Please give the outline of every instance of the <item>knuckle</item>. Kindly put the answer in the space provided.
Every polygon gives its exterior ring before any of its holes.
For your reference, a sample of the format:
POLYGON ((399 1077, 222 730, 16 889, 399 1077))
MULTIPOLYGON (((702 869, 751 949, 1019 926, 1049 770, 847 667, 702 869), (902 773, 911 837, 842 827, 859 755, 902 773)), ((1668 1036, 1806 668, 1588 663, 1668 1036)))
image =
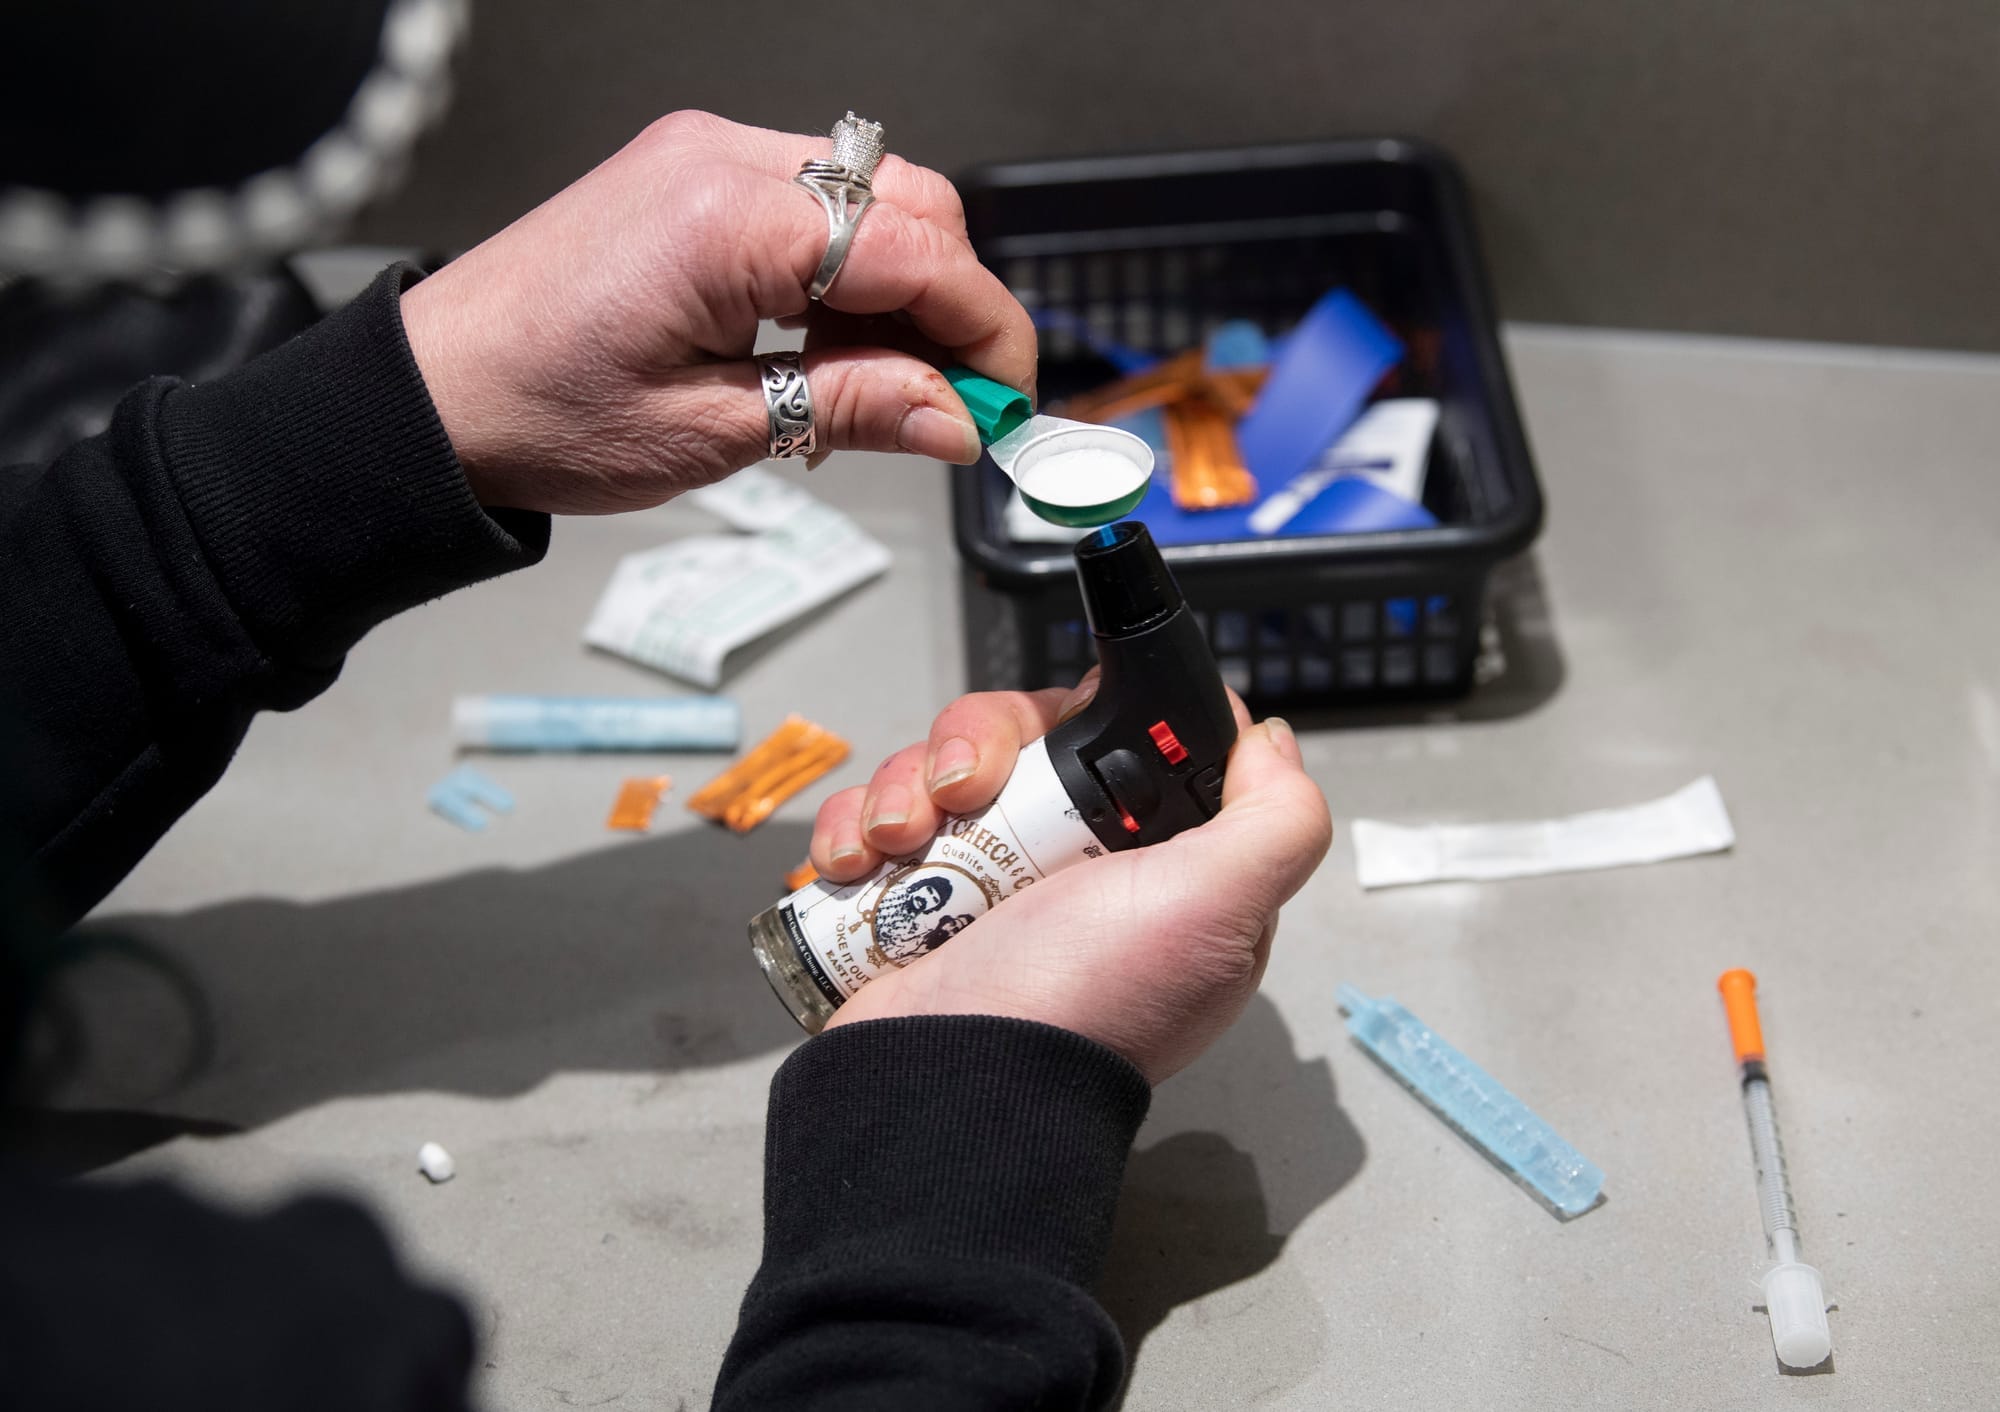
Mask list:
POLYGON ((876 201, 858 226, 848 258, 850 263, 861 260, 869 261, 868 268, 895 271, 907 270, 918 252, 916 242, 920 239, 922 222, 888 201, 876 201))
POLYGON ((718 251, 736 246, 747 221, 755 218, 748 208, 749 194, 735 173, 718 164, 706 163, 681 172, 671 212, 671 223, 677 234, 696 252, 718 251))
POLYGON ((663 115, 648 126, 644 135, 650 140, 663 144, 676 144, 683 143, 713 134, 723 126, 723 120, 697 109, 680 109, 663 115))
POLYGON ((952 231, 954 235, 962 234, 966 225, 963 201, 954 184, 939 172, 915 163, 903 162, 906 173, 905 179, 920 195, 922 205, 930 219, 952 231))
POLYGON ((1261 918, 1256 932, 1216 939, 1204 949, 1197 968, 1209 987, 1225 993, 1236 991, 1249 983, 1254 977, 1258 965, 1257 946, 1264 927, 1272 923, 1261 918))
POLYGON ((1150 896, 1136 897, 1133 904, 1156 916, 1174 918, 1159 934, 1174 958, 1175 989, 1184 994, 1212 997, 1236 995, 1248 988, 1259 968, 1258 948, 1265 931, 1275 923, 1276 907, 1238 899, 1228 909, 1217 908, 1213 892, 1187 886, 1184 878, 1159 878, 1150 896))
POLYGON ((655 162, 667 162, 682 156, 692 140, 692 129, 689 119, 695 115, 685 111, 678 111, 658 117, 644 127, 628 146, 629 152, 655 162))
POLYGON ((1322 800, 1303 797, 1288 801, 1275 801, 1267 827, 1267 850, 1254 868, 1255 880, 1249 891, 1274 911, 1300 889, 1331 848, 1332 820, 1322 800))
POLYGON ((990 731, 993 722, 1005 714, 1005 694, 998 692, 968 693, 947 704, 933 720, 932 739, 939 740, 952 735, 981 734, 990 731))
POLYGON ((939 177, 940 194, 937 198, 943 221, 953 230, 954 234, 963 235, 967 229, 967 218, 962 198, 954 185, 945 178, 939 177))
POLYGON ((840 790, 828 797, 820 806, 816 816, 815 825, 816 829, 836 824, 846 817, 857 812, 865 792, 859 785, 840 790))
POLYGON ((836 446, 850 447, 855 446, 866 399, 866 378, 860 363, 844 355, 821 358, 812 372, 810 383, 816 413, 827 435, 836 446))
POLYGON ((961 260, 969 258, 969 251, 940 226, 929 221, 914 221, 912 233, 920 258, 932 270, 942 273, 961 260))
POLYGON ((933 221, 947 233, 955 243, 969 248, 968 225, 963 201, 956 188, 945 178, 934 174, 934 189, 929 201, 934 210, 933 221))
POLYGON ((1324 854, 1330 846, 1333 833, 1331 812, 1323 792, 1308 777, 1296 781, 1290 806, 1293 817, 1293 828, 1303 851, 1309 850, 1315 858, 1324 854))
MULTIPOLYGON (((872 259, 891 260, 921 283, 928 283, 948 257, 952 242, 933 224, 887 202, 878 202, 860 226, 856 236, 857 246, 872 233, 888 248, 882 255, 870 254, 872 259)), ((858 248, 853 258, 859 258, 858 248)))

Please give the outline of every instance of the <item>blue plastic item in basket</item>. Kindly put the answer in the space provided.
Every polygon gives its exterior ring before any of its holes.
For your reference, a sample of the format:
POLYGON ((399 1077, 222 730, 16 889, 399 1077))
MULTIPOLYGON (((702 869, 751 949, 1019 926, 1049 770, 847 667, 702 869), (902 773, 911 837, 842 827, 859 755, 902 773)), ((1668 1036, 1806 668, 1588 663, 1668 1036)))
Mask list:
POLYGON ((1361 412, 1372 391, 1403 356, 1403 344, 1357 299, 1344 289, 1337 289, 1319 299, 1277 349, 1269 375, 1253 407, 1236 428, 1236 441, 1244 464, 1258 483, 1260 497, 1276 490, 1310 467, 1361 412))
MULTIPOLYGON (((1433 528, 1439 522, 1426 508, 1383 490, 1360 476, 1338 478, 1286 523, 1275 538, 1433 528)), ((1247 524, 1255 505, 1188 511, 1175 506, 1166 477, 1156 474, 1147 495, 1129 515, 1146 523, 1156 543, 1162 546, 1274 538, 1256 534, 1247 524)))
MULTIPOLYGON (((1181 545, 1272 538, 1253 531, 1247 524, 1256 504, 1218 509, 1184 510, 1175 504, 1170 489, 1170 454, 1167 447, 1163 412, 1150 409, 1117 420, 1114 424, 1144 439, 1160 459, 1161 473, 1156 474, 1145 496, 1130 515, 1145 522, 1158 545, 1181 545)), ((1424 507, 1391 494, 1361 477, 1342 477, 1331 484, 1285 523, 1277 537, 1292 537, 1433 528, 1439 521, 1424 507)))

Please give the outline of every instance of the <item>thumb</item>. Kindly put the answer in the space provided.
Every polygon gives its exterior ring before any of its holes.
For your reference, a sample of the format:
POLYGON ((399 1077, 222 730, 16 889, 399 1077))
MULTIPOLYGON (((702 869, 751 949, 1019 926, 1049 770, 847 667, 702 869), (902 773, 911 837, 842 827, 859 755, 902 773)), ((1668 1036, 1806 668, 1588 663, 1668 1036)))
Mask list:
POLYGON ((1101 666, 1092 665, 1063 699, 1057 711, 1055 725, 1061 725, 1072 719, 1090 705, 1097 695, 1101 682, 1101 666))
POLYGON ((1213 820, 1178 838, 1189 840, 1190 865, 1226 870, 1230 886, 1259 905, 1275 908, 1296 893, 1314 871, 1331 845, 1332 823, 1324 794, 1304 770, 1296 737, 1282 718, 1272 717, 1241 732, 1227 760, 1222 809, 1213 820))
MULTIPOLYGON (((968 465, 978 459, 981 445, 968 411, 941 372, 916 358, 887 348, 833 347, 806 352, 802 360, 819 454, 834 450, 902 452, 968 465)), ((704 449, 716 479, 770 456, 770 414, 758 363, 746 360, 677 370, 662 384, 656 425, 708 428, 709 446, 704 449)))

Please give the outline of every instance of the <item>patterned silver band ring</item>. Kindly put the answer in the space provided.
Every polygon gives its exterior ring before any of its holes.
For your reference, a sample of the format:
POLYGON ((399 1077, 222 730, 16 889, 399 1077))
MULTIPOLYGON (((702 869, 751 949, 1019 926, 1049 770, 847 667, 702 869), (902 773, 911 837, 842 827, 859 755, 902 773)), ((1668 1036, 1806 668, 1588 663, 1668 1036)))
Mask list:
POLYGON ((759 355, 755 359, 767 411, 768 427, 768 456, 773 459, 811 456, 818 448, 813 402, 799 354, 789 352, 759 355))

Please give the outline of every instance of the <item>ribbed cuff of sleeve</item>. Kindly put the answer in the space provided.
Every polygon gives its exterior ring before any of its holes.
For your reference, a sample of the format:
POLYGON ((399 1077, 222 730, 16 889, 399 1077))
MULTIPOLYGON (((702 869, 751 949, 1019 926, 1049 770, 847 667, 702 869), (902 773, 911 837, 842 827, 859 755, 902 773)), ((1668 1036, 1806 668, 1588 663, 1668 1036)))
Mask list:
POLYGON ((422 274, 409 265, 386 269, 363 295, 280 347, 215 382, 174 389, 161 401, 159 443, 201 543, 221 582, 266 652, 313 662, 333 662, 373 625, 407 608, 467 584, 536 562, 546 553, 550 522, 544 514, 483 509, 473 496, 407 344, 399 295, 422 274))
POLYGON ((1071 1031, 1032 1022, 984 1016, 927 1016, 864 1022, 836 1028, 806 1043, 781 1066, 772 1084, 766 1142, 765 1261, 799 1269, 912 1255, 1015 1262, 1087 1286, 1101 1270, 1127 1154, 1149 1104, 1151 1091, 1139 1071, 1116 1053, 1071 1031))

